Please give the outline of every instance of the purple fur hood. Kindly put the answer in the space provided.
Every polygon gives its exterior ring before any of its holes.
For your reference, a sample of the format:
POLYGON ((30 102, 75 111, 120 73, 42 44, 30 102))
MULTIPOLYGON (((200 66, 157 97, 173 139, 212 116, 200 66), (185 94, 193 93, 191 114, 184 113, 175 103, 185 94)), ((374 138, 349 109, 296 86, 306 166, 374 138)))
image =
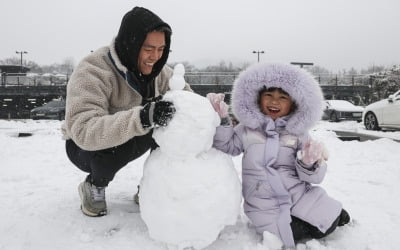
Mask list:
POLYGON ((300 135, 304 133, 314 125, 321 118, 323 110, 323 95, 320 86, 310 73, 296 66, 291 65, 259 63, 251 66, 240 74, 234 83, 232 94, 232 109, 235 116, 243 125, 254 129, 261 126, 265 121, 265 116, 260 110, 257 101, 259 90, 264 86, 268 88, 273 87, 281 88, 289 94, 297 106, 296 110, 290 117, 285 128, 290 134, 300 135))

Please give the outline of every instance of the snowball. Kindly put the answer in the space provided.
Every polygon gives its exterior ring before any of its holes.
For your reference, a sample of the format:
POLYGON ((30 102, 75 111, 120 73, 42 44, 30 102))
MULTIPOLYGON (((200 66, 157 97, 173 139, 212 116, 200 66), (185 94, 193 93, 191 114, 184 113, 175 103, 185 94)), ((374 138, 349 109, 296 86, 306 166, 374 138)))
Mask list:
POLYGON ((185 74, 185 69, 183 64, 177 64, 176 66, 175 64, 174 70, 174 74, 182 76, 185 74))
POLYGON ((279 237, 267 231, 264 231, 263 234, 263 246, 264 246, 269 250, 278 250, 282 249, 283 244, 279 237))

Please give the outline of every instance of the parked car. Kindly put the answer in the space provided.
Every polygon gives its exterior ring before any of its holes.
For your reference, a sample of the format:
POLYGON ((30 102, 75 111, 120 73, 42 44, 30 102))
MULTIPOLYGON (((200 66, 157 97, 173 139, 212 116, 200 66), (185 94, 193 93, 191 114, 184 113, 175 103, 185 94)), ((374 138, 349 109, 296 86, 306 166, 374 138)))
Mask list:
POLYGON ((63 120, 65 117, 65 100, 53 100, 42 106, 34 108, 30 111, 30 118, 35 120, 42 119, 52 119, 63 120))
POLYGON ((322 119, 331 121, 336 122, 343 120, 356 120, 357 122, 361 122, 362 120, 362 115, 364 108, 360 106, 357 106, 348 101, 344 100, 325 100, 325 107, 322 119))
POLYGON ((373 103, 366 106, 363 115, 363 122, 366 129, 371 130, 380 130, 381 128, 400 129, 400 90, 395 93, 391 95, 386 99, 381 100, 373 103))

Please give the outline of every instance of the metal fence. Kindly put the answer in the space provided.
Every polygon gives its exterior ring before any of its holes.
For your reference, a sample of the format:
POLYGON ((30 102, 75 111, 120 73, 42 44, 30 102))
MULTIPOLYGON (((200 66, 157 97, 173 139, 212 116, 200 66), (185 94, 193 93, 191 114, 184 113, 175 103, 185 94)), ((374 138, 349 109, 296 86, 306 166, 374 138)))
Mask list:
POLYGON ((315 79, 317 80, 320 85, 336 85, 334 86, 345 85, 353 86, 358 85, 371 85, 372 83, 372 77, 369 75, 339 75, 325 74, 321 74, 319 75, 315 75, 315 79))
POLYGON ((48 74, 40 75, 34 75, 32 76, 24 74, 18 74, 2 73, 1 75, 1 79, 0 84, 3 86, 16 86, 20 85, 29 86, 44 86, 65 85, 68 81, 68 76, 62 75, 52 75, 48 74))
MULTIPOLYGON (((185 75, 185 80, 191 84, 205 84, 228 85, 232 84, 238 76, 240 72, 187 72, 185 75)), ((336 85, 334 86, 345 85, 353 86, 360 85, 371 85, 374 79, 369 75, 346 75, 324 74, 320 74, 314 76, 317 81, 320 85, 336 85)))
POLYGON ((187 72, 185 75, 185 79, 188 83, 192 84, 196 84, 200 85, 205 84, 226 85, 231 85, 237 77, 239 74, 239 72, 187 72))
MULTIPOLYGON (((1 73, 1 85, 19 85, 42 86, 62 85, 67 84, 69 78, 68 75, 55 75, 49 74, 37 75, 11 74, 1 73)), ((240 72, 186 72, 185 79, 189 84, 200 84, 231 85, 238 76, 240 72)), ((315 75, 315 78, 321 86, 322 85, 372 85, 373 81, 371 75, 343 75, 323 74, 315 75)))

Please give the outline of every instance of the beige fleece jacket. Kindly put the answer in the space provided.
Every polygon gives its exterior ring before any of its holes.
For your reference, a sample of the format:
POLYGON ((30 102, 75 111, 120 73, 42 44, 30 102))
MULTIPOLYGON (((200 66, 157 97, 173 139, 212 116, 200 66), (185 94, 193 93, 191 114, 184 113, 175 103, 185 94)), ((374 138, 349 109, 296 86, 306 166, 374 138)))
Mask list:
MULTIPOLYGON (((126 81, 116 69, 108 55, 109 50, 116 65, 120 71, 124 72, 128 71, 120 62, 114 48, 114 40, 111 46, 104 47, 92 53, 81 61, 72 74, 67 86, 66 109, 65 120, 62 124, 63 139, 71 139, 80 147, 85 150, 92 151, 104 149, 120 145, 134 137, 143 135, 149 132, 150 128, 144 129, 140 120, 140 114, 142 97, 137 91, 130 87, 126 81)), ((174 72, 166 64, 155 80, 155 96, 164 94, 168 89, 168 82, 174 72)), ((191 91, 190 86, 186 84, 185 89, 191 91)))

